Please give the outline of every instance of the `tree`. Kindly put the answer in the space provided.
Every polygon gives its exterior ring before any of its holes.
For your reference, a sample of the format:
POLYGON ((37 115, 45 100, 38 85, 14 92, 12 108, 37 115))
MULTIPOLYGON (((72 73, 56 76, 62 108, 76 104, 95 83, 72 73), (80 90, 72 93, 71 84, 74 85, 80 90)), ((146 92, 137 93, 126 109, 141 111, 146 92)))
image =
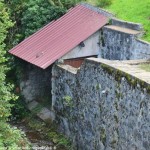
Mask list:
POLYGON ((46 1, 40 0, 26 0, 26 3, 21 5, 23 6, 23 9, 21 22, 22 30, 21 28, 22 33, 20 34, 24 35, 21 37, 25 38, 32 34, 45 25, 50 22, 57 19, 63 15, 67 10, 68 9, 76 4, 76 3, 82 1, 80 0, 44 0, 46 1))
POLYGON ((13 28, 12 26, 9 30, 9 37, 6 38, 7 47, 6 48, 7 50, 10 49, 16 45, 21 41, 24 39, 23 32, 21 26, 22 26, 21 22, 22 14, 24 11, 26 3, 28 3, 29 0, 5 0, 5 5, 6 5, 8 9, 9 7, 10 17, 11 19, 14 23, 13 28))
POLYGON ((69 8, 73 6, 77 3, 81 1, 82 0, 33 0, 35 1, 31 0, 5 0, 5 2, 10 9, 11 17, 11 18, 15 24, 9 31, 9 36, 7 39, 7 49, 11 49, 12 47, 16 45, 24 39, 35 32, 40 28, 42 27, 53 20, 55 20, 62 16, 69 8))
POLYGON ((8 118, 11 114, 11 109, 12 105, 10 103, 11 100, 15 100, 16 99, 15 95, 11 93, 12 87, 12 85, 8 83, 6 83, 6 73, 8 70, 8 68, 5 63, 6 63, 7 60, 5 56, 6 51, 5 50, 6 45, 4 42, 6 38, 8 31, 9 28, 13 26, 13 24, 10 19, 9 16, 8 10, 3 0, 0 0, 0 41, 0 149, 6 149, 4 148, 11 149, 18 148, 26 145, 27 141, 25 141, 22 137, 22 135, 19 130, 13 128, 7 123, 8 119, 8 118))
POLYGON ((50 4, 48 0, 47 1, 39 0, 29 0, 28 4, 27 2, 25 8, 25 9, 22 15, 23 15, 22 20, 21 18, 21 23, 23 28, 22 29, 25 38, 26 37, 27 37, 35 32, 40 28, 46 24, 52 21, 57 19, 61 16, 66 12, 66 9, 61 6, 57 6, 53 3, 52 5, 52 1, 50 4))

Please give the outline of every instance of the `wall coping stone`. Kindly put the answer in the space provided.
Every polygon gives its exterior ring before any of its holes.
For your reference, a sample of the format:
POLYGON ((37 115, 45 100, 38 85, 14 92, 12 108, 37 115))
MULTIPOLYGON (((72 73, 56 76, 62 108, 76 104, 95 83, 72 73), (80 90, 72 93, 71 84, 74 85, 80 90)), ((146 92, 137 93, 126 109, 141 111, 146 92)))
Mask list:
POLYGON ((111 73, 119 71, 124 76, 128 76, 132 79, 135 79, 139 81, 143 84, 144 84, 144 88, 149 87, 149 91, 150 89, 150 72, 148 72, 140 68, 139 65, 143 63, 150 63, 150 61, 148 60, 127 60, 123 61, 115 60, 110 60, 99 58, 91 58, 93 57, 85 59, 83 63, 79 69, 78 67, 78 69, 68 65, 56 65, 60 68, 66 71, 75 75, 80 73, 80 69, 84 68, 84 65, 87 65, 89 63, 93 63, 97 65, 105 65, 113 72, 111 73))
POLYGON ((142 81, 146 83, 149 87, 150 85, 150 72, 148 72, 140 68, 139 65, 143 63, 150 63, 150 61, 148 60, 131 60, 121 61, 117 60, 117 61, 108 60, 100 58, 87 58, 86 61, 90 61, 95 63, 104 64, 111 68, 115 69, 116 70, 122 71, 122 72, 131 76, 132 77, 137 78, 142 81))
POLYGON ((103 29, 107 28, 107 29, 119 32, 131 35, 134 35, 138 37, 140 36, 141 38, 141 32, 136 30, 129 29, 118 26, 110 25, 106 25, 108 26, 104 26, 103 29))
POLYGON ((120 26, 121 27, 133 29, 133 30, 144 31, 143 26, 141 23, 136 23, 123 20, 118 19, 116 18, 112 18, 111 22, 112 20, 112 25, 120 26))

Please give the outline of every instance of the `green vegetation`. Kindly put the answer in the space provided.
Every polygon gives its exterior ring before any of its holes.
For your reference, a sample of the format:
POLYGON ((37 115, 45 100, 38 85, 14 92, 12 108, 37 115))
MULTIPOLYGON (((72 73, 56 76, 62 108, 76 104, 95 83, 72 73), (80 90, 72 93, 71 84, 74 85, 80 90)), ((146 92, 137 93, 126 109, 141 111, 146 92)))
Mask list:
MULTIPOLYGON (((9 119, 20 119, 24 117, 27 112, 24 108, 24 104, 21 96, 18 101, 16 96, 14 94, 14 86, 9 83, 14 83, 16 88, 18 85, 18 81, 19 77, 23 74, 22 69, 22 63, 19 68, 19 61, 14 60, 14 58, 10 56, 6 55, 7 50, 11 48, 33 33, 46 24, 53 20, 55 20, 62 16, 68 9, 81 0, 54 0, 56 1, 50 0, 34 0, 36 1, 30 0, 12 0, 14 1, 8 0, 1 0, 0 3, 0 149, 21 149, 21 147, 28 147, 29 144, 23 133, 16 128, 11 127, 8 123, 9 119), (18 78, 15 76, 18 75, 18 78)), ((51 134, 49 131, 49 136, 54 138, 57 144, 60 145, 66 144, 68 143, 63 136, 53 131, 51 134)))
POLYGON ((63 100, 66 106, 72 106, 73 105, 72 102, 72 98, 69 96, 67 95, 63 97, 63 100))
POLYGON ((57 128, 56 124, 53 123, 53 125, 49 125, 49 126, 45 123, 38 119, 34 117, 34 113, 32 116, 30 113, 26 119, 26 121, 29 127, 37 131, 37 132, 39 131, 44 134, 43 137, 44 135, 46 140, 47 139, 51 141, 56 145, 57 149, 70 150, 72 149, 72 146, 70 141, 62 134, 57 132, 57 128))
POLYGON ((138 23, 142 23, 144 25, 144 29, 146 33, 145 32, 144 39, 145 40, 150 41, 150 0, 139 1, 131 0, 113 0, 111 5, 110 5, 105 8, 112 12, 116 14, 116 18, 117 17, 124 20, 138 23))
POLYGON ((84 0, 91 4, 98 7, 104 8, 110 5, 111 5, 113 0, 84 0))
MULTIPOLYGON (((35 32, 43 26, 53 20, 57 19, 63 15, 69 8, 73 6, 82 0, 33 0, 1 0, 0 3, 0 148, 4 147, 7 149, 18 149, 22 147, 28 146, 29 144, 23 133, 17 129, 12 127, 8 124, 9 118, 21 119, 26 113, 26 111, 23 106, 25 104, 21 101, 22 97, 18 100, 13 91, 14 88, 10 81, 16 85, 14 86, 18 85, 17 78, 12 77, 16 71, 18 76, 22 73, 21 67, 23 68, 21 65, 18 71, 14 65, 18 67, 20 63, 14 61, 12 56, 8 64, 8 56, 6 55, 6 51, 14 46, 30 35, 35 32), (14 114, 13 118, 11 113, 14 114)), ((135 0, 86 0, 89 2, 98 6, 98 7, 102 7, 116 14, 118 18, 133 22, 142 23, 146 32, 144 36, 144 40, 150 41, 150 10, 149 12, 150 4, 149 0, 140 1, 136 2, 135 0)), ((45 125, 37 127, 38 123, 35 123, 35 119, 34 122, 29 123, 33 128, 42 129, 47 131, 47 136, 52 139, 58 145, 63 145, 66 147, 70 147, 68 140, 54 130, 50 128, 45 128, 45 125)), ((68 106, 72 106, 72 98, 66 95, 63 99, 67 107, 68 106)), ((144 64, 140 67, 147 71, 150 71, 149 64, 144 64)), ((126 74, 126 79, 133 84, 137 84, 139 81, 128 79, 126 74)), ((102 135, 101 139, 105 142, 105 130, 102 130, 102 135)), ((122 76, 120 73, 116 73, 116 78, 120 81, 122 76)), ((102 67, 110 73, 115 71, 104 66, 102 67)), ((144 83, 139 83, 143 88, 144 83)), ((97 91, 100 87, 96 85, 97 91)), ((118 95, 119 98, 122 95, 118 95)), ((40 106, 38 109, 40 110, 40 106)))
POLYGON ((103 8, 112 4, 112 0, 96 0, 95 4, 97 5, 95 6, 102 7, 103 8))
POLYGON ((57 147, 62 147, 62 146, 69 150, 71 150, 71 144, 69 140, 62 134, 59 133, 55 131, 53 131, 52 127, 50 131, 49 129, 48 136, 54 143, 55 143, 57 147))
POLYGON ((142 63, 144 64, 140 64, 140 68, 148 72, 150 72, 150 64, 148 63, 142 63))
POLYGON ((133 0, 93 0, 87 0, 90 4, 103 8, 115 14, 117 18, 127 21, 138 23, 141 23, 144 27, 145 35, 144 33, 143 39, 150 42, 150 10, 149 12, 150 6, 150 0, 137 1, 133 0))
POLYGON ((53 20, 55 20, 62 16, 69 8, 73 6, 77 3, 81 1, 79 0, 43 0, 20 0, 15 0, 11 1, 10 0, 6 1, 7 6, 10 8, 11 18, 15 23, 14 27, 9 31, 10 36, 8 40, 9 45, 9 49, 23 40, 27 37, 32 34, 45 25, 53 20))
POLYGON ((7 59, 5 55, 6 51, 6 45, 4 42, 7 36, 8 30, 9 28, 13 26, 13 24, 11 20, 10 19, 8 10, 5 4, 4 5, 4 1, 1 0, 0 3, 0 45, 0 148, 3 149, 21 149, 21 147, 28 147, 28 143, 26 139, 24 138, 24 134, 20 131, 15 128, 11 127, 7 122, 10 120, 8 118, 11 114, 11 109, 12 105, 10 103, 11 100, 16 100, 17 97, 13 94, 11 92, 13 88, 13 86, 6 81, 6 72, 7 72, 9 68, 6 65, 7 59))
POLYGON ((44 25, 52 21, 57 19, 61 16, 66 12, 66 9, 61 7, 62 6, 57 6, 53 5, 47 1, 39 0, 34 0, 36 1, 30 0, 29 1, 25 6, 24 12, 23 12, 21 21, 23 29, 24 30, 22 30, 25 37, 27 37, 35 32, 44 25))
POLYGON ((104 146, 106 143, 106 132, 105 128, 102 127, 100 130, 100 139, 102 142, 104 146))

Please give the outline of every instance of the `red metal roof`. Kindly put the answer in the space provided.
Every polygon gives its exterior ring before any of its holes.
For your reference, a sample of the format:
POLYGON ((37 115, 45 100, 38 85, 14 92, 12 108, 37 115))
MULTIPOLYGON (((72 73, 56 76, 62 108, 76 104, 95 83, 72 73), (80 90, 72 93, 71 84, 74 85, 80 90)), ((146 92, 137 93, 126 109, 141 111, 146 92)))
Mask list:
POLYGON ((58 59, 60 58, 67 53, 81 42, 83 41, 98 30, 108 22, 108 18, 104 16, 103 15, 89 9, 82 5, 77 5, 77 6, 73 8, 67 13, 63 16, 57 20, 50 23, 26 39, 9 51, 9 53, 10 53, 22 59, 39 67, 44 69, 46 68, 58 59))

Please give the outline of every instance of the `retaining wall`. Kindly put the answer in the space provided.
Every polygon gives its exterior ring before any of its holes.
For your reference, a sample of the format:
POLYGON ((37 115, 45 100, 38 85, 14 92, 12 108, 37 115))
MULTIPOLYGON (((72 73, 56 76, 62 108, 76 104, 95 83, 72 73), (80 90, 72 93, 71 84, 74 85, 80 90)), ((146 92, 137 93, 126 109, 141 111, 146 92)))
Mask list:
POLYGON ((83 150, 128 150, 126 149, 135 150, 150 150, 150 128, 149 124, 150 120, 150 85, 144 81, 140 80, 133 76, 117 68, 115 64, 118 64, 119 68, 124 68, 128 70, 131 70, 127 64, 125 66, 120 62, 116 63, 116 62, 100 59, 86 59, 80 70, 71 67, 67 65, 55 65, 52 70, 52 99, 53 103, 52 106, 56 116, 55 122, 59 125, 59 130, 69 137, 72 141, 74 145, 74 149, 83 150))
POLYGON ((139 37, 141 37, 141 33, 140 32, 136 34, 129 33, 130 31, 126 32, 126 29, 121 28, 121 31, 120 31, 116 29, 110 28, 107 26, 106 26, 102 28, 103 34, 103 43, 104 43, 101 48, 101 57, 106 59, 115 60, 127 60, 144 59, 150 59, 150 43, 140 40, 139 37))

